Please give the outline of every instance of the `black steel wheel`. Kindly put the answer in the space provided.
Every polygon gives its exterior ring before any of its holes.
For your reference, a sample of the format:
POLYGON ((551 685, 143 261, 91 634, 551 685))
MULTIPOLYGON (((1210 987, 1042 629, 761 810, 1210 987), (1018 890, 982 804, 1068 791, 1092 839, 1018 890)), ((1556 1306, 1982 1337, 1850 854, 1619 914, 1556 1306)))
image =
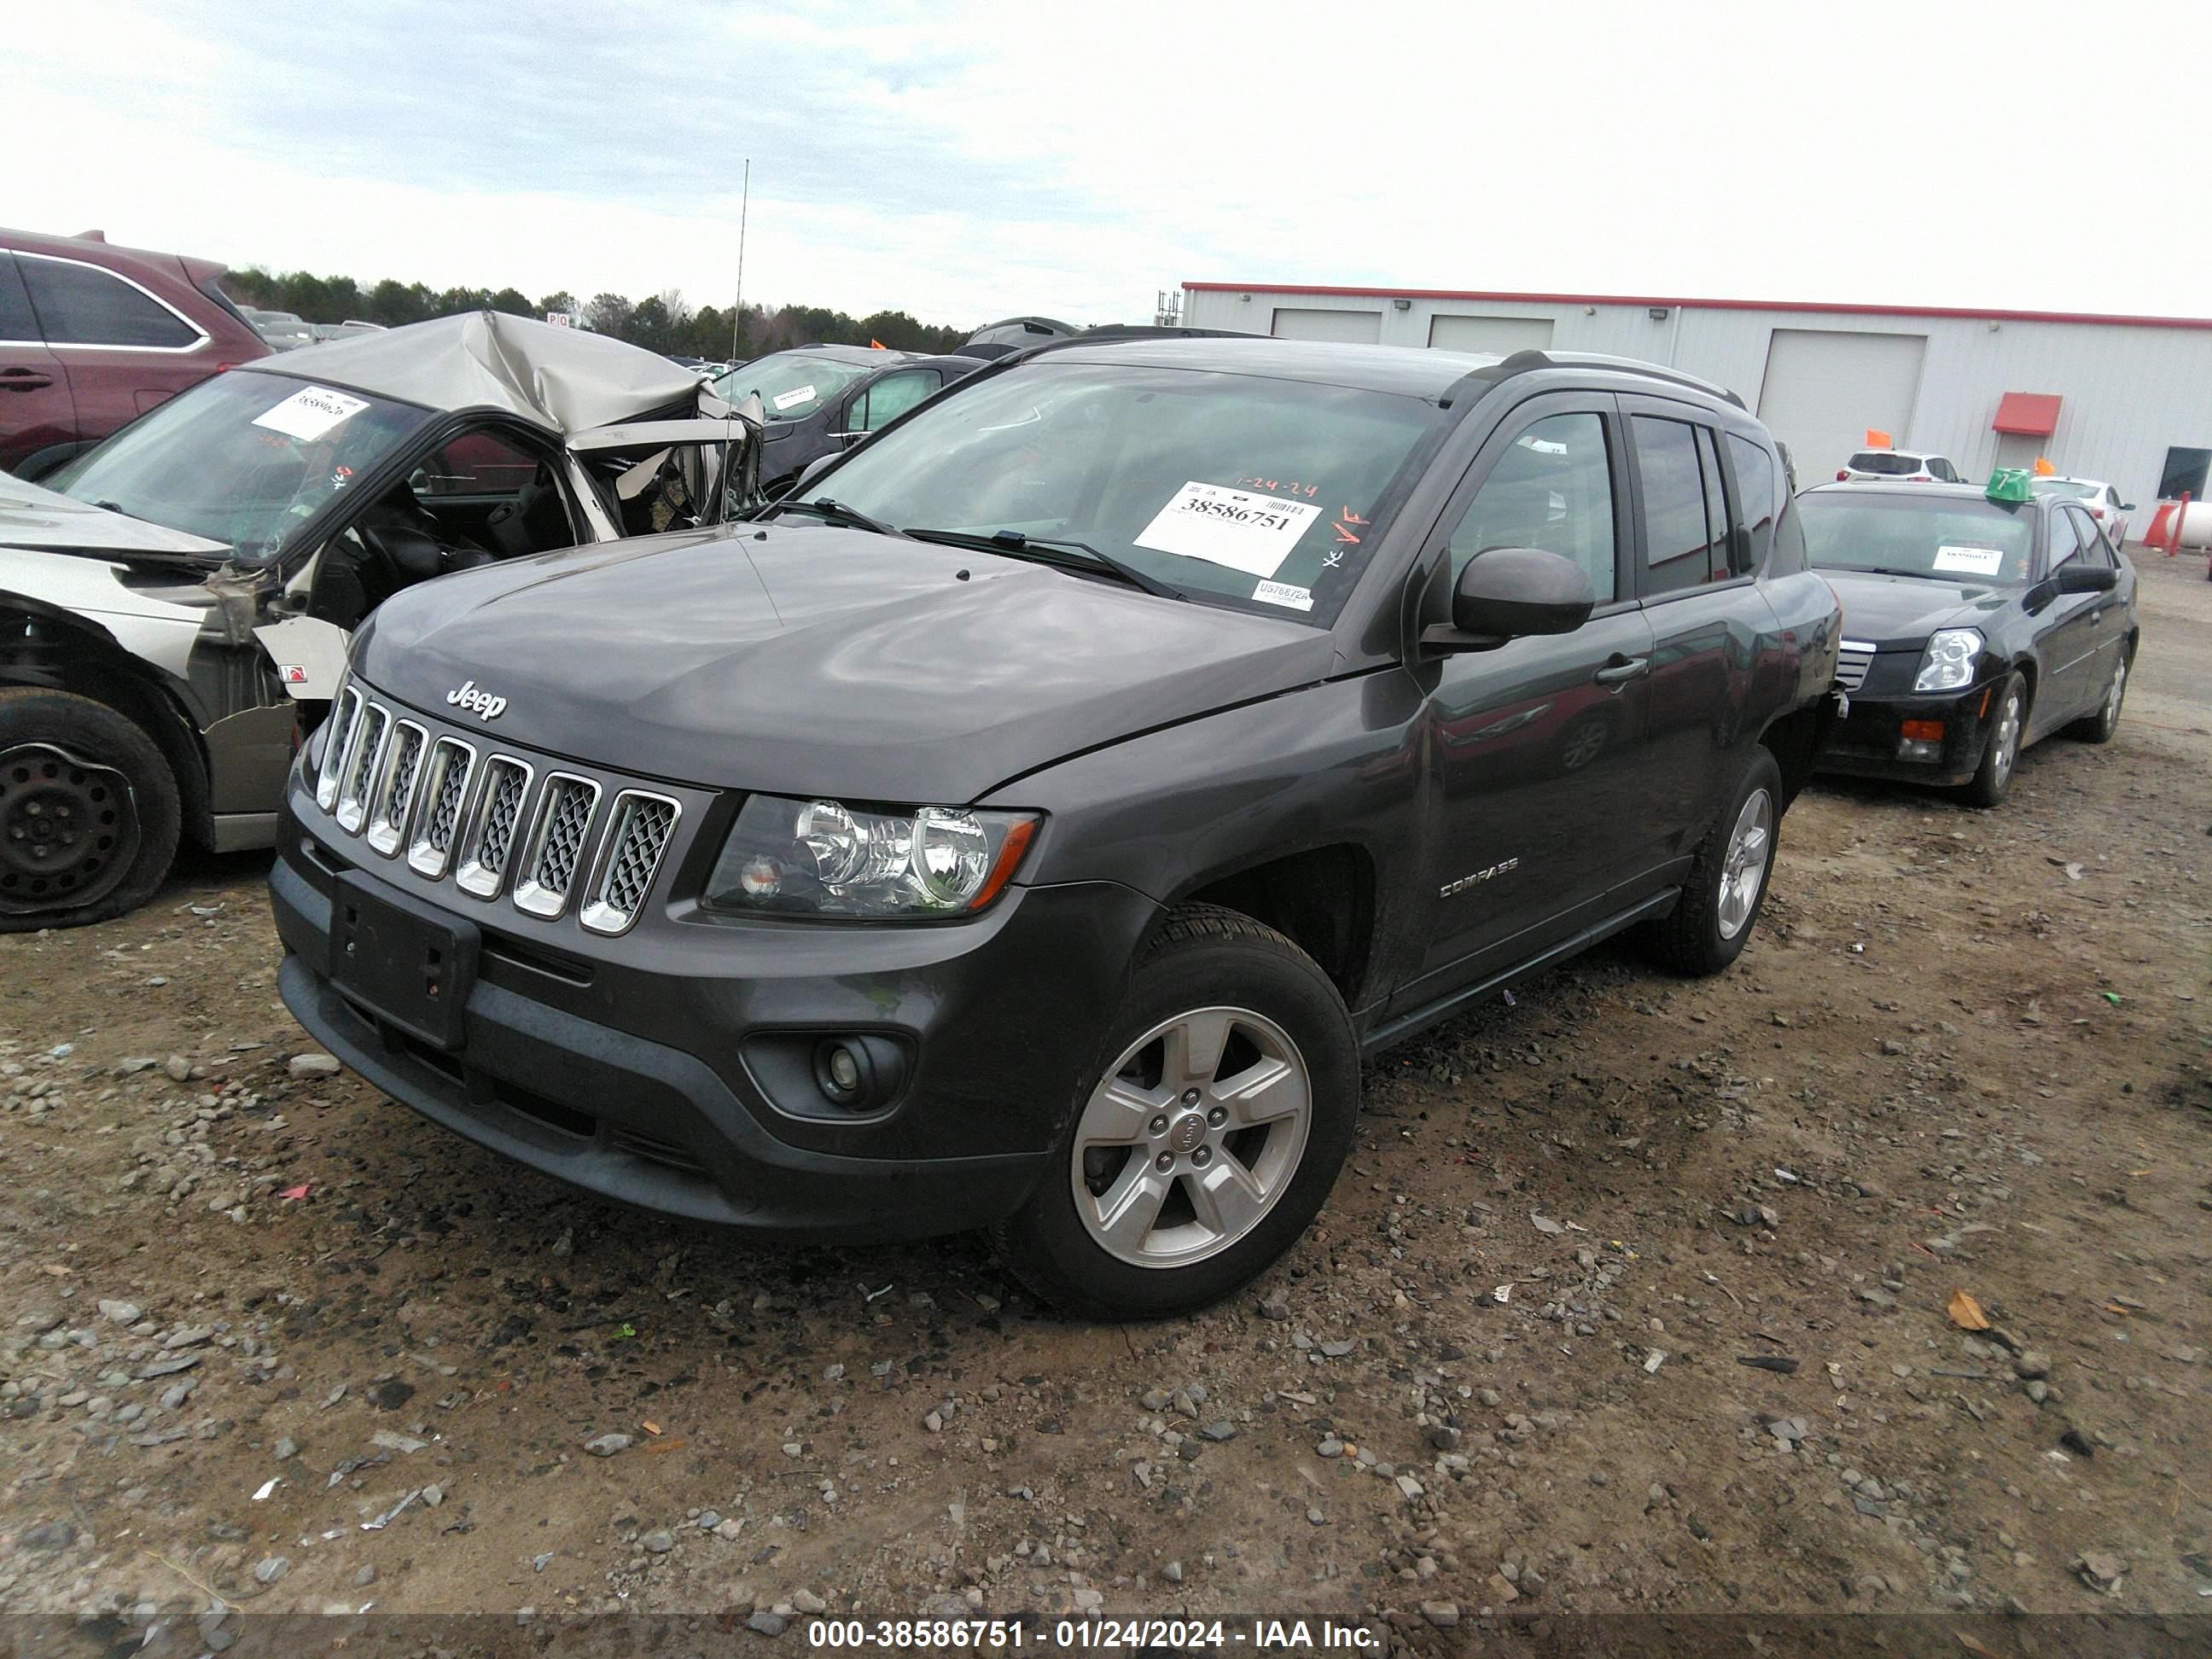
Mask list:
POLYGON ((60 691, 29 688, 0 690, 0 933, 79 926, 125 914, 149 897, 167 872, 179 837, 181 813, 177 784, 167 763, 150 737, 124 714, 96 701, 60 691))

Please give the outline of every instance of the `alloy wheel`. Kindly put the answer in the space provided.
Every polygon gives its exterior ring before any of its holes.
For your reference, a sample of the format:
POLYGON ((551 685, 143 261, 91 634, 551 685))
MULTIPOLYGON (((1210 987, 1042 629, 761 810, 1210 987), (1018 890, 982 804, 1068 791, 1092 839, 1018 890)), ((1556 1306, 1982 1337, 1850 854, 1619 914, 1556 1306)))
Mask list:
POLYGON ((1225 1250, 1252 1231, 1279 1201, 1297 1173, 1313 1119, 1313 1084, 1304 1058, 1280 1025, 1250 1010, 1217 1006, 1178 1014, 1159 1023, 1127 1048, 1083 1107, 1074 1133, 1070 1170, 1076 1210, 1092 1242, 1117 1259, 1141 1267, 1186 1267, 1225 1250))
POLYGON ((1997 728, 1992 741, 1996 746, 1991 765, 1993 782, 2001 787, 2008 778, 2016 759, 2021 731, 2021 708, 2019 694, 2015 691, 2008 694, 2001 710, 1997 728))
POLYGON ((1748 923, 1758 898, 1772 850, 1774 823, 1773 799, 1765 788, 1754 790, 1745 802, 1731 831, 1724 855, 1717 897, 1717 921, 1723 939, 1733 939, 1748 923))

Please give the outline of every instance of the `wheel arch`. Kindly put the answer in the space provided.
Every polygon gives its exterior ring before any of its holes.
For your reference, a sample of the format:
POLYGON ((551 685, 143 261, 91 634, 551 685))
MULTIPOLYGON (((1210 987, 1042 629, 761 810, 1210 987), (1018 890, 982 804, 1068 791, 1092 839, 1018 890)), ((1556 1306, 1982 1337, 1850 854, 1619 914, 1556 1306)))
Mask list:
POLYGON ((64 691, 102 703, 132 721, 152 738, 172 769, 179 792, 185 834, 204 846, 212 840, 209 764, 203 740, 195 722, 155 671, 125 647, 106 629, 81 615, 19 593, 0 591, 0 687, 27 687, 64 691))
POLYGON ((1164 916, 1183 906, 1205 903, 1236 912, 1281 933, 1310 956, 1334 984, 1348 1007, 1361 1006, 1361 993, 1373 966, 1376 875, 1373 859, 1367 848, 1341 841, 1309 848, 1206 874, 1173 896, 1164 908, 1164 916))
POLYGON ((1776 717, 1760 733, 1759 742, 1773 757, 1782 776, 1785 809, 1810 778, 1834 717, 1832 702, 1825 696, 1776 717))

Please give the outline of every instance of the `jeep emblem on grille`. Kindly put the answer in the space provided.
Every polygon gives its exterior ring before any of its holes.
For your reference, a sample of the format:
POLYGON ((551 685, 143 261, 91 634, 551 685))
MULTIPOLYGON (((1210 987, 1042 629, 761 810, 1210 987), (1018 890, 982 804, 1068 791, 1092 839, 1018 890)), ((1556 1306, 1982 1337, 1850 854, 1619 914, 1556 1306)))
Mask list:
POLYGON ((499 717, 507 706, 507 700, 503 696, 494 696, 476 688, 473 679, 469 679, 460 687, 447 695, 446 702, 465 711, 477 714, 481 720, 488 722, 499 717))

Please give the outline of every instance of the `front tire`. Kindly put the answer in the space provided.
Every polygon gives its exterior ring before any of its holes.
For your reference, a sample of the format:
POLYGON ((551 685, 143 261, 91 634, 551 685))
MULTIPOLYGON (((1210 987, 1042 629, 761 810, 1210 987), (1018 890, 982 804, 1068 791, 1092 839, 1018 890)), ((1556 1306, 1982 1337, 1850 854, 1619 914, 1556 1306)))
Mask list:
POLYGON ((1982 808, 1993 808, 2003 802, 2012 781, 2024 737, 2028 706, 2025 681, 2017 670, 2007 678, 2000 691, 1997 714, 1979 767, 1961 792, 1969 804, 1982 808))
POLYGON ((170 866, 182 824, 178 783, 159 747, 137 724, 105 703, 65 692, 31 688, 0 690, 0 933, 82 926, 126 914, 150 898, 170 866))
POLYGON ((1342 998, 1323 971, 1287 938, 1240 914, 1206 905, 1173 911, 1143 948, 1096 1071, 1030 1200, 994 1234, 1006 1266, 1046 1299, 1068 1313, 1113 1321, 1176 1316, 1219 1300, 1258 1274, 1291 1247, 1321 1208, 1352 1146, 1358 1105, 1358 1051, 1342 998))
POLYGON ((1784 797, 1780 771, 1772 753, 1760 745, 1698 849, 1674 910, 1644 929, 1643 938, 1659 964, 1686 976, 1708 976, 1729 966, 1741 953, 1754 927, 1772 872, 1784 797))

